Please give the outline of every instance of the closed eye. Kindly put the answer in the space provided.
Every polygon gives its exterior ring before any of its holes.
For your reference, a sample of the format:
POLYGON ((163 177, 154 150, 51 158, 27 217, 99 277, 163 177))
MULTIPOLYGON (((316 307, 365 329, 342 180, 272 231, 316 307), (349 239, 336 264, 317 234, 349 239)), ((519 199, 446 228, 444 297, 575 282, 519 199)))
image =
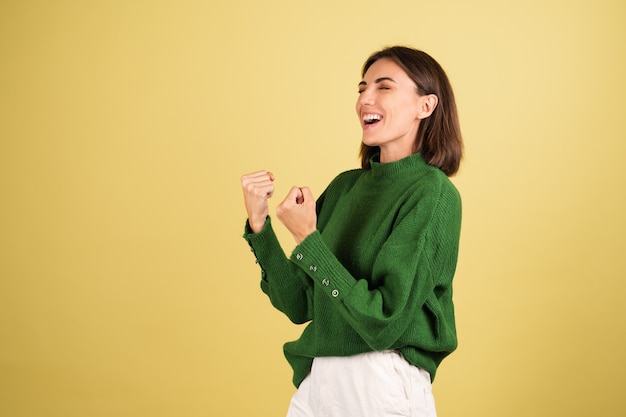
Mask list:
MULTIPOLYGON (((378 85, 378 89, 381 90, 390 90, 393 88, 385 84, 390 83, 397 84, 397 82, 391 78, 387 77, 383 77, 376 79, 374 83, 378 85)), ((367 84, 364 80, 359 83, 359 88, 358 92, 359 94, 363 93, 366 89, 367 88, 367 84)))

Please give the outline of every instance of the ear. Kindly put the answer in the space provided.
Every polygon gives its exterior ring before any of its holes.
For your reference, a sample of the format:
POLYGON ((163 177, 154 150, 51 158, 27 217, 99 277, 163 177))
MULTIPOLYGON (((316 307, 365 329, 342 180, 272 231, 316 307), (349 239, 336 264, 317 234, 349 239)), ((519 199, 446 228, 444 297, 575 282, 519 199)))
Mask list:
POLYGON ((421 120, 426 118, 430 116, 435 109, 438 103, 438 97, 434 94, 430 94, 428 95, 424 95, 419 97, 419 108, 417 118, 421 120))

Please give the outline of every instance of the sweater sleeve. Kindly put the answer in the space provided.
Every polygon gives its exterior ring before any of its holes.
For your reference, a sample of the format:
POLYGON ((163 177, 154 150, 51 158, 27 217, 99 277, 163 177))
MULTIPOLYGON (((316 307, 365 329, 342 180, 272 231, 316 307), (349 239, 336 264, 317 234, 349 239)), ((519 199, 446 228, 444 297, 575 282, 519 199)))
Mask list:
POLYGON ((299 324, 312 320, 312 297, 313 285, 309 278, 287 258, 273 230, 269 215, 263 229, 257 233, 253 233, 247 221, 244 236, 256 258, 261 268, 261 289, 269 298, 273 306, 285 314, 292 322, 299 324))
POLYGON ((448 305, 451 310, 451 283, 456 265, 460 230, 461 210, 460 198, 454 188, 444 188, 428 201, 414 201, 405 205, 399 214, 393 229, 376 257, 371 277, 354 277, 340 262, 325 243, 321 234, 317 231, 310 235, 296 247, 290 259, 304 272, 310 276, 314 284, 320 287, 331 300, 342 316, 374 351, 398 347, 398 342, 406 332, 425 332, 420 337, 426 347, 434 351, 454 348, 450 346, 440 346, 439 340, 456 341, 453 312, 445 310, 442 306, 448 305))

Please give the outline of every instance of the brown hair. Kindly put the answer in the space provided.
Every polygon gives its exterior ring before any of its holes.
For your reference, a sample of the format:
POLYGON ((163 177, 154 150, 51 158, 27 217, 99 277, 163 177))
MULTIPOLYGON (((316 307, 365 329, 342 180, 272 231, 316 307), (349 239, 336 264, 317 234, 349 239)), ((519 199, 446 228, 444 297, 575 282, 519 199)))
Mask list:
MULTIPOLYGON (((415 152, 420 152, 428 164, 438 167, 448 176, 452 176, 458 171, 463 151, 463 144, 453 91, 447 76, 439 63, 426 53, 419 50, 401 46, 393 46, 381 50, 372 54, 364 64, 362 71, 362 77, 374 62, 383 58, 391 59, 404 70, 417 86, 417 94, 421 96, 433 94, 437 96, 439 102, 431 115, 420 122, 415 143, 415 152)), ((379 152, 379 147, 371 147, 362 143, 360 151, 361 164, 364 169, 369 169, 372 156, 379 152)))

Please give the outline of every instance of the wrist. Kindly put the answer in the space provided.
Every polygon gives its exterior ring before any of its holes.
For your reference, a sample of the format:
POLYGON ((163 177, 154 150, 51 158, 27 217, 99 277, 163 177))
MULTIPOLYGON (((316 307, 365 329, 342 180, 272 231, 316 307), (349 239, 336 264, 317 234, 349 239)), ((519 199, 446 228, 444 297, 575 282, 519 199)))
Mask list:
POLYGON ((256 234, 263 230, 267 218, 266 218, 262 220, 254 220, 248 219, 248 223, 251 231, 256 234))
POLYGON ((312 231, 300 233, 296 235, 295 233, 294 235, 294 239, 295 239, 297 244, 299 245, 300 244, 310 235, 314 232, 315 232, 316 229, 313 229, 312 231))

